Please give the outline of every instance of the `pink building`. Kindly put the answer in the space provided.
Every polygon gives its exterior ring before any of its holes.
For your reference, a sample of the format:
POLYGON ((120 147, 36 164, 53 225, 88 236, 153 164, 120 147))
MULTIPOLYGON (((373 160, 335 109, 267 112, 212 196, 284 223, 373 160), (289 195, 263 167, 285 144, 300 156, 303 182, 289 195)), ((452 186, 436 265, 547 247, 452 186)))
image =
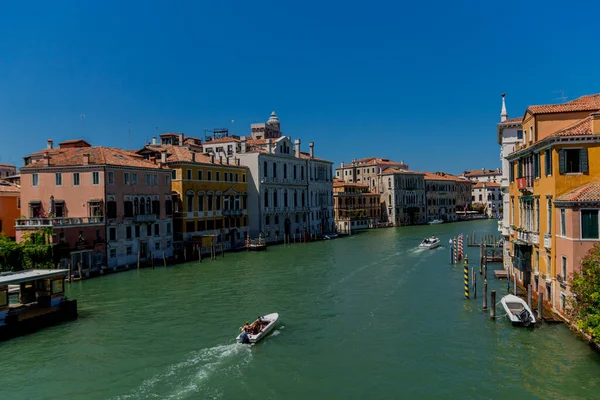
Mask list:
POLYGON ((93 146, 83 140, 72 140, 60 143, 56 149, 50 139, 46 149, 25 157, 25 165, 21 170, 22 192, 21 196, 22 212, 26 218, 17 220, 17 241, 26 232, 43 227, 53 227, 56 261, 64 268, 70 263, 75 271, 80 264, 85 273, 93 273, 106 268, 114 268, 137 263, 138 251, 142 262, 151 257, 159 258, 172 256, 172 217, 170 172, 154 160, 145 160, 134 153, 119 149, 93 146))
POLYGON ((0 179, 16 175, 16 168, 14 165, 6 164, 1 164, 0 162, 0 179))
MULTIPOLYGON (((547 284, 545 299, 552 298, 558 300, 553 303, 558 305, 557 310, 564 314, 568 306, 567 300, 571 295, 569 282, 574 272, 581 272, 581 261, 589 251, 600 239, 599 213, 600 209, 600 182, 593 182, 582 186, 558 198, 554 202, 559 229, 556 235, 556 252, 555 250, 557 279, 559 285, 555 285, 554 293, 549 293, 551 286, 547 284)), ((546 270, 546 279, 551 279, 546 270)))

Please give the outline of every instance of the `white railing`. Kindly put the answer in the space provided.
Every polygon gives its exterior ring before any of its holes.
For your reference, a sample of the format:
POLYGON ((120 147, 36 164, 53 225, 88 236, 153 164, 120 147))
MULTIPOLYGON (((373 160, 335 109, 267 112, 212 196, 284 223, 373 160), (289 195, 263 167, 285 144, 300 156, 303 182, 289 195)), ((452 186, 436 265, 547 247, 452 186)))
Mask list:
POLYGON ((62 226, 83 225, 100 224, 104 223, 104 216, 96 216, 94 217, 79 217, 57 218, 40 218, 20 219, 16 220, 16 228, 28 228, 47 227, 62 226))
POLYGON ((534 245, 539 245, 539 234, 537 233, 531 233, 530 236, 531 236, 531 240, 534 245))
POLYGON ((544 234, 544 247, 548 249, 551 249, 551 235, 547 234, 544 234))
MULTIPOLYGON (((155 222, 157 218, 156 215, 157 214, 144 214, 142 215, 134 215, 133 220, 134 222, 138 223, 155 222)), ((193 216, 193 211, 192 214, 193 216)))

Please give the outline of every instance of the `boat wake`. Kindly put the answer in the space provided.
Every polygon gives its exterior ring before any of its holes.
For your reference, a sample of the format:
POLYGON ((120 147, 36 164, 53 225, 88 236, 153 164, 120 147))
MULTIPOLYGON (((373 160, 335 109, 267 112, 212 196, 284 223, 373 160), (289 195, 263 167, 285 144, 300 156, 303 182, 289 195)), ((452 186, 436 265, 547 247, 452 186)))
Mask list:
POLYGON ((185 360, 167 367, 166 371, 157 374, 143 382, 138 388, 134 389, 131 393, 115 397, 114 400, 161 399, 185 399, 194 394, 203 393, 205 398, 219 398, 223 396, 220 388, 210 387, 208 380, 212 375, 224 375, 241 376, 243 367, 251 361, 251 351, 249 346, 235 343, 227 345, 221 345, 192 352, 185 360))

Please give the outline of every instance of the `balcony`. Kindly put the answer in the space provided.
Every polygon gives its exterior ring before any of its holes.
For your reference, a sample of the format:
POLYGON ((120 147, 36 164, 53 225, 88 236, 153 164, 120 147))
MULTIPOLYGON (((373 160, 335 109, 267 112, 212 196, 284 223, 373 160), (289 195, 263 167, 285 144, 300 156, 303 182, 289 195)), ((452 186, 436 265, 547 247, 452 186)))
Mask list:
POLYGON ((47 227, 67 227, 72 226, 93 225, 104 224, 104 216, 96 216, 94 217, 79 217, 57 218, 40 218, 20 219, 16 220, 16 230, 25 229, 33 229, 47 227))
POLYGON ((566 289, 567 285, 567 283, 566 279, 562 275, 558 274, 557 273, 556 278, 560 285, 563 289, 566 289))
POLYGON ((151 223, 155 222, 157 218, 155 214, 147 214, 143 215, 134 215, 133 218, 134 223, 151 223))
POLYGON ((519 231, 518 230, 517 235, 518 240, 519 240, 526 243, 531 244, 531 235, 529 232, 525 231, 519 231))
POLYGON ((517 185, 519 190, 525 192, 525 191, 532 192, 533 184, 533 177, 529 176, 531 177, 527 177, 517 178, 517 185))
POLYGON ((551 235, 549 234, 544 234, 544 247, 547 249, 551 249, 551 235))
POLYGON ((534 232, 530 234, 531 240, 534 245, 539 245, 539 234, 534 232))
POLYGON ((239 209, 231 209, 227 210, 223 210, 223 215, 226 216, 239 216, 243 215, 243 210, 239 209))
POLYGON ((500 183, 500 188, 503 189, 508 189, 509 187, 509 180, 506 178, 502 178, 501 182, 500 183))

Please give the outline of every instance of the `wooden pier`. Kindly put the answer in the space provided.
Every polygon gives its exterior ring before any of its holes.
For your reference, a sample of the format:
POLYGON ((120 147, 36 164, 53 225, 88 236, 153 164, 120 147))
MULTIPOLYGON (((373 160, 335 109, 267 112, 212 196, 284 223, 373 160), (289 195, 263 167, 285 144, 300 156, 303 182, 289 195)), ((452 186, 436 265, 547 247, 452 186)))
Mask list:
POLYGON ((490 234, 478 237, 476 232, 474 232, 470 235, 467 235, 466 242, 468 247, 478 247, 483 244, 487 246, 496 247, 502 247, 502 237, 499 235, 497 236, 490 234))

